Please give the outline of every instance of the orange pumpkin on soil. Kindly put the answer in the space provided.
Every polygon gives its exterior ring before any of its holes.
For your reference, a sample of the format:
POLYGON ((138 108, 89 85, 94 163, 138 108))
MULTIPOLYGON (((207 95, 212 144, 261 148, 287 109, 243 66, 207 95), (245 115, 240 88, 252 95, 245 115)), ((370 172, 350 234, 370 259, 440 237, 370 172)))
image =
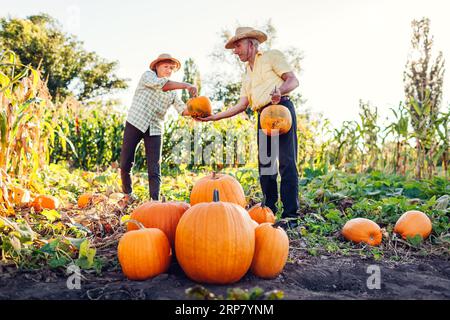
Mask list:
POLYGON ((254 206, 248 211, 251 218, 259 224, 266 222, 274 223, 275 221, 275 217, 271 209, 270 208, 265 206, 265 199, 263 196, 263 201, 259 204, 257 204, 254 206))
POLYGON ((180 265, 188 277, 197 282, 220 284, 226 284, 233 283, 241 279, 249 269, 252 261, 255 247, 255 230, 245 209, 234 203, 219 201, 219 192, 214 190, 214 202, 200 203, 187 210, 180 220, 176 231, 175 244, 177 259, 180 265))
POLYGON ((213 172, 213 173, 198 180, 193 187, 190 197, 190 204, 193 205, 203 202, 213 202, 213 192, 216 188, 220 193, 221 201, 234 203, 239 205, 245 209, 246 201, 244 191, 239 182, 232 176, 224 174, 220 174, 213 172))
POLYGON ((408 211, 403 214, 398 220, 394 228, 394 232, 398 233, 405 239, 408 237, 413 237, 419 234, 425 240, 430 234, 432 230, 432 224, 430 218, 424 213, 420 211, 408 211))
POLYGON ((262 223, 255 229, 255 250, 251 268, 252 273, 261 278, 270 279, 274 278, 281 273, 287 261, 289 250, 289 240, 287 234, 282 228, 270 223, 262 223))
MULTIPOLYGON (((161 201, 148 201, 134 209, 134 210, 129 218, 140 222, 147 228, 157 228, 161 230, 166 234, 172 247, 174 246, 176 229, 180 219, 185 212, 190 206, 186 203, 170 201, 166 202, 164 196, 161 201)), ((127 223, 127 230, 129 231, 138 229, 138 226, 132 222, 127 223)))
POLYGON ((376 246, 380 244, 382 240, 382 233, 380 227, 374 222, 368 219, 364 218, 356 218, 348 221, 344 226, 342 230, 342 235, 348 240, 358 243, 363 242, 373 246, 376 246))
POLYGON ((58 209, 60 202, 56 197, 45 195, 40 195, 36 197, 32 203, 32 205, 36 211, 40 211, 44 209, 58 209))
POLYGON ((271 136, 276 136, 281 135, 287 133, 290 129, 292 125, 292 117, 290 112, 288 108, 282 105, 271 105, 265 108, 264 108, 260 115, 260 124, 263 131, 266 135, 271 136))
POLYGON ((131 231, 124 234, 120 240, 118 246, 118 259, 121 266, 122 270, 126 277, 132 280, 144 280, 155 276, 168 270, 171 258, 171 249, 168 238, 161 230, 154 228, 143 228, 143 229, 131 231))
POLYGON ((186 104, 189 114, 193 117, 206 117, 211 115, 212 111, 211 103, 209 99, 210 98, 208 98, 204 96, 200 96, 189 99, 186 104))

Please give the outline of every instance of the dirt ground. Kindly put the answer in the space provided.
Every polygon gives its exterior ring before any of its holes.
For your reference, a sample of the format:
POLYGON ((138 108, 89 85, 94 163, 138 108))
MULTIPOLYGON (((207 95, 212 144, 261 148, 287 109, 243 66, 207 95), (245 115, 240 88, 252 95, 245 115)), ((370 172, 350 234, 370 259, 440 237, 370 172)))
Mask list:
MULTIPOLYGON (((214 294, 226 296, 227 288, 251 289, 257 285, 266 291, 278 289, 283 291, 286 299, 415 299, 450 299, 450 261, 442 258, 415 258, 407 262, 375 261, 358 257, 307 256, 287 264, 282 274, 273 280, 262 280, 249 273, 237 283, 225 286, 211 285, 203 285, 214 294), (380 274, 380 289, 368 289, 367 282, 372 273, 367 273, 370 265, 378 266, 380 274)), ((99 276, 92 272, 82 271, 81 289, 67 289, 67 275, 61 271, 57 272, 49 270, 11 272, 9 267, 0 268, 0 299, 90 299, 94 300, 115 299, 189 299, 184 290, 197 285, 185 276, 178 264, 174 260, 168 272, 149 280, 139 282, 127 280, 118 269, 105 271, 99 276)), ((376 286, 376 282, 370 282, 376 286)))

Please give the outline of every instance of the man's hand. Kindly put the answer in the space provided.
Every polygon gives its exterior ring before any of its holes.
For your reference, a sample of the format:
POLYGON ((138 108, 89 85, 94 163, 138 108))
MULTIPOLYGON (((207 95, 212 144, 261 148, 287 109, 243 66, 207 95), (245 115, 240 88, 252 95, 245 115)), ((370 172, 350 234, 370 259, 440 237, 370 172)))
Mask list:
POLYGON ((270 94, 272 98, 271 99, 272 104, 278 104, 280 102, 281 98, 281 93, 279 89, 280 88, 275 87, 271 94, 270 94))
POLYGON ((212 121, 217 121, 221 119, 216 115, 218 114, 213 114, 215 115, 211 115, 207 117, 203 117, 193 118, 197 121, 205 122, 212 121))
POLYGON ((198 93, 198 91, 196 87, 195 86, 188 83, 186 83, 186 85, 185 89, 188 90, 189 93, 191 97, 196 97, 198 93))

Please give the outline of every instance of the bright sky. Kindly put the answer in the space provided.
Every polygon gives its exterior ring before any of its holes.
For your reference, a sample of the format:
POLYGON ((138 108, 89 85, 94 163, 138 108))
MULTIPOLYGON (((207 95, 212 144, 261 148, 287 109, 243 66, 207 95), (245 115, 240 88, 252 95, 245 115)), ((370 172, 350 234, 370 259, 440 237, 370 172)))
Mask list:
MULTIPOLYGON (((10 15, 21 17, 42 12, 50 14, 62 23, 65 31, 75 34, 85 43, 85 47, 110 60, 118 60, 120 64, 119 75, 131 79, 129 89, 120 96, 126 109, 130 103, 137 81, 152 59, 162 52, 168 52, 183 61, 191 57, 197 62, 203 77, 215 69, 209 55, 218 43, 220 30, 233 28, 238 24, 248 26, 262 25, 270 18, 278 33, 278 49, 295 46, 304 52, 303 69, 299 75, 300 91, 307 100, 306 107, 325 114, 335 126, 343 121, 357 119, 359 98, 378 106, 382 115, 389 115, 388 109, 397 105, 403 98, 403 72, 410 46, 411 30, 411 21, 425 16, 431 18, 431 32, 435 40, 434 51, 443 51, 447 66, 450 61, 450 41, 447 34, 450 30, 450 3, 446 0, 398 0, 394 1, 374 0, 302 0, 295 1, 243 0, 212 1, 204 0, 141 1, 91 0, 54 1, 48 0, 25 0, 11 1, 0 0, 0 16, 10 15)), ((443 106, 447 107, 450 97, 450 71, 446 72, 445 78, 443 106)), ((173 80, 181 80, 181 71, 173 80)))

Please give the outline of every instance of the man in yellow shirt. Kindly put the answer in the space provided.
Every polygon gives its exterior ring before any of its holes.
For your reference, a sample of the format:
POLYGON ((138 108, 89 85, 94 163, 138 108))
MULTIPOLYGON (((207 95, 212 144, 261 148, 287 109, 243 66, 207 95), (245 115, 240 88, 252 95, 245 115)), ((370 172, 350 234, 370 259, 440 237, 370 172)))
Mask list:
POLYGON ((298 218, 298 173, 296 165, 297 159, 297 141, 296 128, 297 130, 295 108, 289 97, 289 93, 298 87, 299 83, 292 69, 281 52, 277 50, 271 50, 264 52, 258 50, 259 44, 267 40, 266 34, 258 30, 248 27, 241 27, 236 29, 235 35, 225 44, 225 49, 233 49, 233 53, 237 55, 241 61, 246 63, 246 71, 243 76, 242 81, 241 97, 237 104, 227 110, 198 120, 205 121, 216 121, 234 116, 244 111, 250 106, 253 111, 258 111, 258 126, 259 174, 261 187, 266 200, 266 205, 271 208, 274 214, 277 210, 276 205, 278 198, 277 177, 278 173, 275 164, 277 157, 279 165, 279 172, 281 176, 281 188, 280 193, 283 206, 283 218, 298 218), (276 137, 267 136, 262 132, 260 124, 260 113, 262 109, 271 104, 282 104, 288 108, 292 117, 292 127, 287 133, 276 137))

